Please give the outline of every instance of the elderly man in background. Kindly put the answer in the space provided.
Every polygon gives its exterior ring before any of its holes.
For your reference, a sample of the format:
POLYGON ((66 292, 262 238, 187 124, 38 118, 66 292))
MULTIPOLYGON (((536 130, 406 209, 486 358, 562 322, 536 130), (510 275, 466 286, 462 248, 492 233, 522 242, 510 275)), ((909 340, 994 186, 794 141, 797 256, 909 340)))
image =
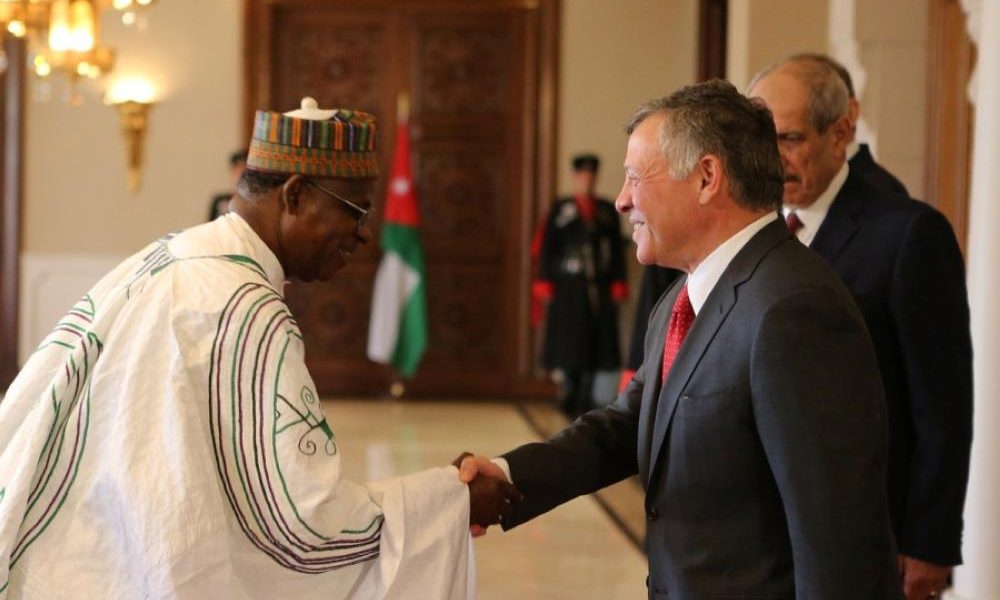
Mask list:
POLYGON ((891 516, 900 554, 899 564, 907 600, 921 600, 938 595, 946 585, 952 566, 961 563, 962 515, 968 477, 972 429, 972 351, 963 258, 949 222, 932 207, 874 185, 869 174, 846 163, 846 150, 854 135, 849 96, 842 79, 828 61, 798 56, 764 70, 751 82, 749 95, 762 98, 774 114, 784 171, 784 211, 789 228, 805 244, 822 256, 843 279, 859 304, 876 349, 887 399, 890 430, 888 488, 891 516))
POLYGON ((291 113, 257 112, 247 166, 229 213, 212 222, 160 240, 123 262, 84 296, 41 344, 9 389, 0 416, 0 598, 58 599, 81 598, 324 598, 414 598, 461 599, 471 594, 469 523, 493 523, 515 493, 506 483, 484 479, 466 488, 451 465, 365 486, 344 480, 338 443, 304 364, 302 334, 282 295, 286 278, 328 281, 372 235, 367 221, 377 162, 374 119, 361 111, 320 109, 308 98, 291 113))
POLYGON ((861 112, 861 105, 856 96, 853 80, 848 70, 839 62, 824 54, 816 53, 802 53, 791 56, 789 61, 815 61, 826 65, 834 71, 844 84, 848 95, 848 110, 847 115, 850 126, 847 146, 845 151, 849 169, 860 175, 871 185, 884 191, 909 197, 909 192, 903 183, 882 165, 876 162, 868 144, 858 142, 856 138, 857 126, 861 112))

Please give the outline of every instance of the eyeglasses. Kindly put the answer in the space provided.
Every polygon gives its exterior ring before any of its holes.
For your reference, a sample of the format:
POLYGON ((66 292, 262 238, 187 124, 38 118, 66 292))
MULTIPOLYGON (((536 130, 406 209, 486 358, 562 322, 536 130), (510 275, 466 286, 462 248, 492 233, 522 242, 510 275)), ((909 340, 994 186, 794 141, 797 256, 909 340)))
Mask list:
POLYGON ((370 216, 374 212, 374 208, 370 208, 366 209, 351 201, 309 179, 302 179, 308 184, 316 188, 344 204, 351 208, 355 213, 356 226, 355 233, 365 224, 370 216))

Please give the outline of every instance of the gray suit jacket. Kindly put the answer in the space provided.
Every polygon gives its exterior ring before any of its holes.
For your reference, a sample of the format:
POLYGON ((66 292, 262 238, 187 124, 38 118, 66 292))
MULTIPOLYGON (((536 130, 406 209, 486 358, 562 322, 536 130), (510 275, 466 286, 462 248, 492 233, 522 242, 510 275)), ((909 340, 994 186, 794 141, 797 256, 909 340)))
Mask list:
POLYGON ((886 500, 886 410, 874 351, 858 310, 845 287, 822 259, 793 239, 779 220, 765 227, 735 257, 702 307, 662 387, 658 377, 670 310, 683 281, 674 285, 652 312, 645 348, 647 360, 613 406, 586 414, 549 441, 525 445, 505 455, 515 483, 526 497, 505 522, 510 528, 579 495, 586 494, 637 473, 646 488, 647 542, 650 598, 896 599, 901 597, 886 500))

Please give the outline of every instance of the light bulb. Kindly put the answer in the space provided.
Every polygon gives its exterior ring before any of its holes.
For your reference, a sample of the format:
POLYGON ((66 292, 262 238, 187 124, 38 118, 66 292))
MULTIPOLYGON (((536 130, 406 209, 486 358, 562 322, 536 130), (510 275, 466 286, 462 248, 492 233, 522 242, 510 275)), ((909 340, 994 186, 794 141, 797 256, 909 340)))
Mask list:
POLYGON ((69 0, 54 0, 50 10, 49 41, 49 46, 53 51, 60 52, 67 51, 70 47, 70 21, 69 0))
POLYGON ((11 33, 14 37, 21 38, 25 36, 27 32, 26 26, 24 22, 19 20, 14 20, 9 22, 7 26, 7 31, 11 33))
POLYGON ((93 7, 89 0, 73 0, 70 6, 70 12, 71 22, 70 35, 71 39, 70 44, 71 49, 78 52, 87 52, 93 48, 95 40, 95 33, 93 7))

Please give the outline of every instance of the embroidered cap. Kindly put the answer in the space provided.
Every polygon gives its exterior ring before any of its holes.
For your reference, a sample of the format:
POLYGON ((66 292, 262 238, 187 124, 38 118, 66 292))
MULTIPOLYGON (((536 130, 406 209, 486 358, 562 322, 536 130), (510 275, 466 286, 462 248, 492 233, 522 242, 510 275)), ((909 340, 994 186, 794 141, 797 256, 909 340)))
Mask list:
POLYGON ((253 134, 246 165, 247 169, 266 172, 345 178, 368 178, 377 176, 376 131, 375 118, 369 113, 346 109, 319 109, 315 99, 307 97, 302 100, 300 109, 284 113, 256 111, 253 134))

